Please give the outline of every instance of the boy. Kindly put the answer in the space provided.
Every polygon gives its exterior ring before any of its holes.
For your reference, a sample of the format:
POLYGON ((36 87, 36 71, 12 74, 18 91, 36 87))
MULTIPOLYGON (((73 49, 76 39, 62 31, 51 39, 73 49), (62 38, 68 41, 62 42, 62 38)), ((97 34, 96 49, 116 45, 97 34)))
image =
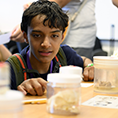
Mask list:
POLYGON ((61 42, 62 44, 65 28, 67 27, 68 23, 68 17, 62 10, 59 6, 59 5, 54 2, 52 2, 45 0, 38 0, 40 1, 33 2, 29 8, 24 11, 21 24, 21 29, 23 32, 24 37, 27 43, 29 43, 29 46, 22 50, 21 54, 25 61, 27 66, 28 70, 29 71, 25 70, 29 76, 26 81, 22 80, 18 85, 16 84, 18 79, 15 75, 15 68, 14 70, 11 64, 11 89, 17 89, 21 91, 26 95, 28 93, 32 95, 43 95, 44 91, 44 88, 46 88, 47 81, 47 74, 50 73, 54 72, 58 72, 60 66, 69 65, 79 66, 83 68, 85 67, 84 71, 84 79, 85 81, 89 80, 93 80, 93 67, 86 67, 92 61, 84 57, 81 58, 80 56, 76 54, 76 52, 66 45, 60 46, 61 42))

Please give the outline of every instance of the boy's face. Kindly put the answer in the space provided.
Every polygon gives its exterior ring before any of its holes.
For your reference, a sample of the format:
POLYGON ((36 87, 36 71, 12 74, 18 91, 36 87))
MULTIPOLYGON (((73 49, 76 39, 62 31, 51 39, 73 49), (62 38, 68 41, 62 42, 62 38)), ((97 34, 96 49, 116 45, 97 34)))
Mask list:
POLYGON ((41 17, 38 15, 36 16, 32 19, 31 24, 28 28, 28 32, 26 36, 26 34, 24 34, 25 39, 26 39, 30 46, 31 55, 32 59, 34 59, 35 62, 35 58, 36 59, 41 62, 43 63, 47 63, 51 61, 54 58, 58 51, 63 38, 63 35, 61 30, 57 28, 49 28, 47 24, 48 23, 46 20, 46 26, 43 25, 43 21, 45 17, 44 15, 41 17))

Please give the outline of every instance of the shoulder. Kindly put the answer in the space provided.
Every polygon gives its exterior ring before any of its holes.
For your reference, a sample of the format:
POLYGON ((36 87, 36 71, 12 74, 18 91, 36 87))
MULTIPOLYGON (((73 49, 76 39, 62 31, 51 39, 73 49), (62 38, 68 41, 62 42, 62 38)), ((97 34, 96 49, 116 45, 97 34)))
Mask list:
POLYGON ((78 56, 79 57, 81 56, 76 54, 78 53, 76 53, 70 46, 64 44, 64 45, 59 46, 63 49, 63 50, 67 58, 68 57, 74 55, 78 56))
POLYGON ((67 65, 73 65, 83 67, 83 61, 80 55, 77 54, 72 48, 67 45, 61 45, 61 47, 63 50, 65 54, 67 61, 67 65))

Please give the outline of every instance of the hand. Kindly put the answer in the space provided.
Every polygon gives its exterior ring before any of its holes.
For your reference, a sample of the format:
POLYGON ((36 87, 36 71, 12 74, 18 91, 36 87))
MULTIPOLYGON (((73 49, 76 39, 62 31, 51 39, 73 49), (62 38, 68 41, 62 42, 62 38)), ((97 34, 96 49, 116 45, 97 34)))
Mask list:
POLYGON ((23 10, 25 11, 31 4, 31 2, 28 3, 23 5, 23 10))
POLYGON ((84 76, 83 80, 86 81, 92 81, 94 78, 94 67, 92 66, 90 67, 85 67, 84 69, 83 76, 84 76))
POLYGON ((19 25, 17 25, 12 32, 12 34, 10 38, 12 41, 20 42, 21 43, 25 42, 22 31, 21 30, 19 25))
POLYGON ((41 78, 34 78, 26 80, 20 84, 17 88, 18 90, 24 93, 24 95, 28 94, 28 93, 32 95, 39 95, 39 96, 44 94, 45 89, 47 89, 47 82, 41 78))

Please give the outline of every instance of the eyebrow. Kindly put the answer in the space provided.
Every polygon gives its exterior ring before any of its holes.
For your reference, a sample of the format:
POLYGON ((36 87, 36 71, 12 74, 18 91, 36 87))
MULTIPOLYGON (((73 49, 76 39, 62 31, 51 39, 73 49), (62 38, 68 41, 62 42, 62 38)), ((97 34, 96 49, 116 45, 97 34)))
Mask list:
MULTIPOLYGON (((62 31, 60 30, 54 30, 56 31, 51 31, 51 33, 60 32, 62 31)), ((32 32, 41 32, 43 31, 37 30, 32 30, 32 32)))
POLYGON ((60 32, 62 31, 59 30, 54 30, 56 31, 52 31, 51 33, 60 32))

